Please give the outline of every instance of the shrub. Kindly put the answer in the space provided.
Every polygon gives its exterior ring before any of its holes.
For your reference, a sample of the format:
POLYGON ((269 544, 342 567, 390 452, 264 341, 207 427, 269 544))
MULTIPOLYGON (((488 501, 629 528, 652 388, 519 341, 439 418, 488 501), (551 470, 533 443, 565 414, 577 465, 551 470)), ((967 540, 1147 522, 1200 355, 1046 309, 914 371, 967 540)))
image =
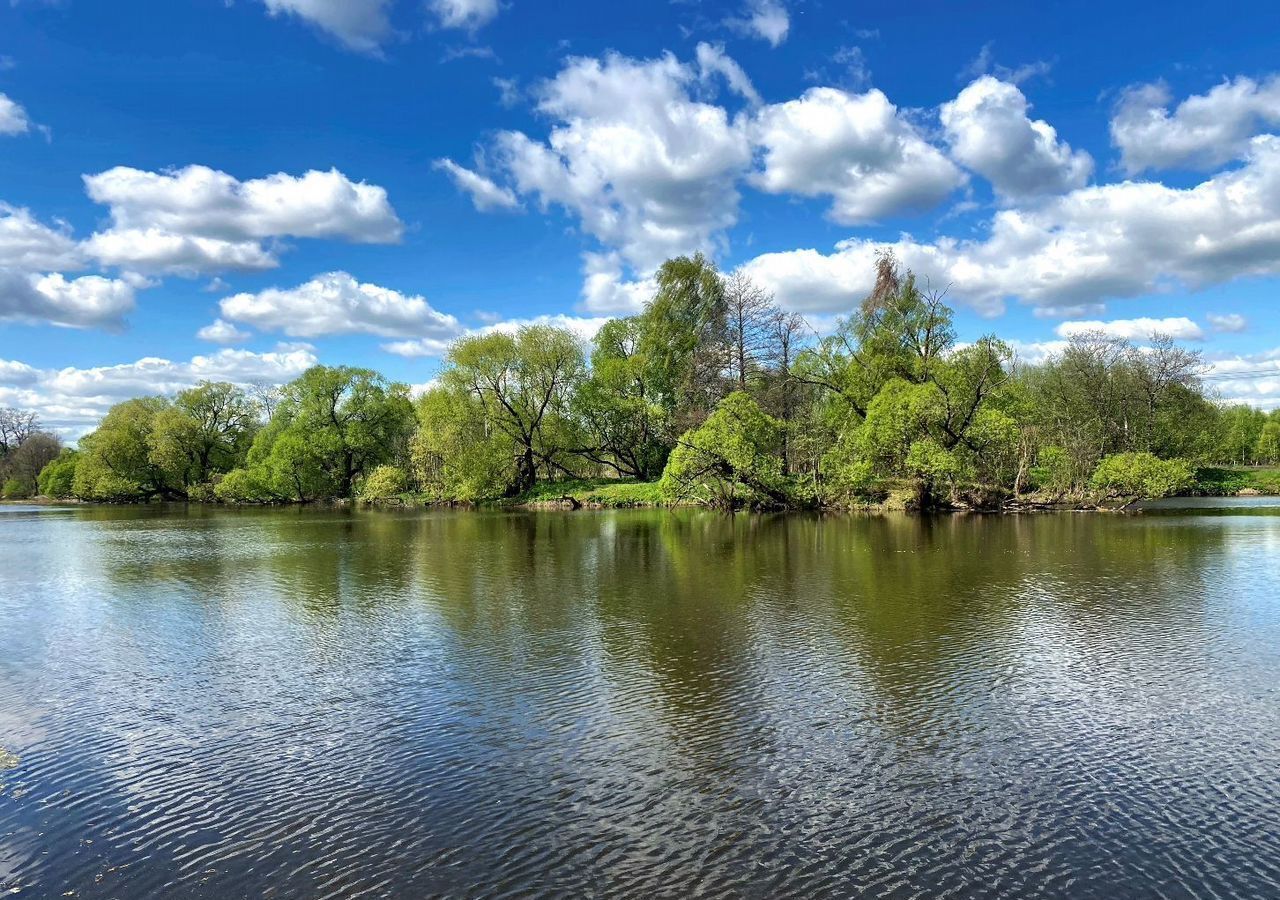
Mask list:
POLYGON ((72 497, 78 457, 77 451, 63 450, 59 456, 45 466, 38 476, 38 484, 41 495, 55 499, 66 499, 72 497))
POLYGON ((360 499, 366 501, 380 501, 396 498, 407 490, 407 476, 401 468, 390 465, 384 465, 376 468, 364 479, 359 492, 360 499))
POLYGON ((685 433, 670 456, 658 486, 663 498, 671 502, 694 501, 729 509, 740 504, 786 506, 795 502, 787 493, 787 482, 782 475, 781 443, 785 425, 764 412, 746 393, 741 391, 729 394, 701 426, 685 433))
POLYGON ((254 503, 269 502, 275 499, 257 469, 234 469, 225 475, 214 489, 215 496, 224 502, 241 503, 254 503))
POLYGON ((1054 446, 1040 448, 1038 455, 1037 465, 1031 468, 1030 473, 1031 480, 1035 487, 1060 495, 1069 492, 1075 485, 1072 460, 1064 449, 1054 446))
POLYGON ((1 492, 4 500, 27 499, 31 494, 29 487, 19 480, 15 478, 11 478, 4 482, 1 492))
POLYGON ((1151 499, 1170 496, 1190 488, 1195 482, 1194 472, 1190 464, 1183 459, 1161 460, 1149 452, 1115 454, 1104 458, 1098 466, 1090 481, 1090 486, 1111 496, 1139 497, 1151 499))
POLYGON ((204 503, 209 503, 216 500, 215 485, 209 481, 188 486, 187 494, 189 502, 204 503))

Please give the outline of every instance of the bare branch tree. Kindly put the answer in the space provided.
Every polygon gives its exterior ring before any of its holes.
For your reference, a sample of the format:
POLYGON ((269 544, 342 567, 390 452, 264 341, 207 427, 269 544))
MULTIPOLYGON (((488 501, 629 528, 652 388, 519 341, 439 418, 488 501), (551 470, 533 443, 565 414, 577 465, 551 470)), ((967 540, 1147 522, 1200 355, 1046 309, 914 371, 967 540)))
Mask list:
POLYGON ((741 272, 735 272, 724 279, 726 317, 730 354, 730 375, 738 390, 746 390, 749 377, 762 366, 770 342, 773 321, 776 311, 772 296, 741 272))
POLYGON ((18 448, 30 435, 39 430, 40 422, 36 412, 9 407, 0 408, 0 456, 4 456, 18 448))

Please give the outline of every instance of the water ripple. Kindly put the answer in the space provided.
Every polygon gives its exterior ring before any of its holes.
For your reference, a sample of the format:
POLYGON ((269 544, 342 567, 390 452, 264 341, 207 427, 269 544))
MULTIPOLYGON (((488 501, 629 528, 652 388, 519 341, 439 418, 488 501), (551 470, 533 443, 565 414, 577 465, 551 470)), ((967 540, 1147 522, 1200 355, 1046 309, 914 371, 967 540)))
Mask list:
POLYGON ((0 745, 18 758, 0 773, 0 887, 21 896, 514 897, 584 895, 679 897, 1263 897, 1280 895, 1280 567, 1280 517, 814 518, 651 513, 514 515, 86 509, 58 515, 12 514, 0 528, 0 745))

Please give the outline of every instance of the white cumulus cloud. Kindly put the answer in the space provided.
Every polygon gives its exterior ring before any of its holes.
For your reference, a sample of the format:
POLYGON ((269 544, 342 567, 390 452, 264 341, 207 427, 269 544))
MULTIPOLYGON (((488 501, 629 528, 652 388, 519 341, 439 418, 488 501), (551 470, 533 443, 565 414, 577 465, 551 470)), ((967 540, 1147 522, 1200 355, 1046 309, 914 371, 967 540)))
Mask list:
POLYGON ((754 122, 753 137, 764 153, 762 170, 752 176, 752 184, 767 192, 832 197, 829 217, 842 224, 859 224, 900 213, 932 208, 963 183, 963 176, 954 164, 922 137, 879 89, 856 95, 835 88, 811 88, 801 98, 763 108, 754 122))
POLYGON ((499 185, 489 178, 475 171, 466 168, 445 157, 435 162, 434 168, 445 172, 458 188, 469 195, 475 208, 479 211, 512 210, 520 208, 520 201, 511 189, 499 185))
POLYGON ((347 47, 358 52, 379 54, 382 43, 392 34, 388 13, 392 0, 262 0, 272 16, 291 15, 302 19, 336 38, 347 47))
POLYGON ((222 300, 219 308, 225 320, 251 325, 263 331, 278 331, 290 336, 310 338, 330 335, 362 333, 386 337, 450 340, 463 330, 455 317, 435 311, 422 296, 410 296, 375 284, 359 282, 348 273, 339 271, 321 275, 291 289, 270 288, 256 293, 240 293, 222 300))
POLYGON ((627 279, 623 271, 623 265, 617 254, 605 253, 586 253, 584 257, 584 282, 582 290, 582 307, 588 312, 610 314, 629 315, 640 311, 657 290, 656 282, 650 277, 637 279, 627 279))
POLYGON ((281 173, 245 182, 207 167, 194 165, 158 173, 121 166, 83 178, 90 198, 109 207, 112 227, 89 238, 85 248, 104 264, 127 266, 142 270, 192 275, 227 269, 256 270, 278 265, 276 250, 262 242, 283 237, 341 239, 358 243, 395 243, 404 230, 382 187, 350 180, 339 171, 309 171, 299 177, 281 173))
POLYGON ((1185 317, 1153 318, 1139 318, 1104 321, 1088 320, 1065 322, 1056 327, 1056 335, 1065 338, 1092 333, 1100 333, 1107 336, 1139 342, 1148 341, 1155 335, 1162 335, 1181 340, 1203 340, 1205 336, 1203 329, 1191 319, 1185 317))
POLYGON ((226 344, 233 344, 242 342, 251 337, 250 333, 238 328, 233 324, 219 318, 213 322, 199 329, 196 336, 200 339, 213 343, 226 344))
POLYGON ((59 273, 41 275, 0 268, 0 322, 15 322, 29 324, 47 324, 64 327, 117 329, 123 326, 125 315, 135 308, 135 287, 126 281, 91 275, 70 279, 59 273))
POLYGON ((497 16, 500 8, 498 0, 430 0, 429 7, 439 23, 441 27, 473 30, 486 24, 497 16))
POLYGON ((953 157, 962 164, 990 181, 997 193, 1007 201, 1061 193, 1086 185, 1093 171, 1093 159, 1083 151, 1075 151, 1058 137, 1056 130, 1045 121, 1030 119, 1027 99, 1015 84, 984 75, 965 87, 954 100, 941 105, 940 117, 953 157))
POLYGON ((471 329, 448 340, 429 338, 394 342, 383 345, 381 349, 396 355, 411 358, 440 357, 446 354, 450 345, 459 337, 503 332, 513 334, 523 327, 536 326, 546 326, 569 330, 583 343, 591 341, 603 325, 609 321, 609 317, 581 317, 562 314, 545 314, 533 317, 505 319, 490 323, 479 328, 471 329))
POLYGON ((29 131, 31 127, 31 123, 24 107, 0 91, 0 136, 10 136, 23 134, 29 131))
POLYGON ((280 384, 291 380, 318 362, 313 349, 304 345, 283 345, 265 354, 228 348, 183 362, 151 357, 124 364, 86 368, 38 369, 17 361, 0 360, 0 406, 13 406, 37 410, 45 424, 68 438, 78 438, 93 428, 113 404, 136 397, 176 393, 203 380, 226 381, 242 385, 258 383, 280 384))
POLYGON ((504 132, 498 138, 498 155, 519 194, 537 197, 543 206, 559 205, 578 217, 585 232, 620 252, 628 264, 647 272, 672 255, 712 248, 714 238, 736 222, 738 206, 737 178, 750 164, 752 150, 745 123, 718 106, 693 97, 693 90, 704 88, 702 71, 669 55, 653 60, 634 60, 611 52, 602 59, 571 58, 559 74, 538 88, 538 111, 556 121, 545 143, 518 132, 504 132))
POLYGON ((1267 409, 1280 409, 1280 348, 1259 353, 1211 358, 1204 376, 1205 383, 1221 396, 1224 401, 1230 403, 1243 403, 1267 409))
POLYGON ((56 227, 50 227, 38 221, 29 210, 0 203, 0 267, 28 271, 43 271, 81 268, 85 264, 81 250, 72 236, 69 227, 61 223, 56 227))
POLYGON ((767 41, 773 47, 778 47, 786 38, 790 28, 790 17, 786 6, 779 0, 748 0, 740 14, 727 20, 726 24, 741 33, 767 41))
POLYGON ((1167 84, 1157 82, 1133 87, 1123 93, 1117 105, 1110 126, 1113 144, 1120 150, 1122 167, 1132 175, 1145 170, 1181 168, 1210 169, 1248 154, 1251 138, 1280 124, 1280 75, 1273 75, 1261 83, 1245 76, 1221 83, 1205 94, 1188 97, 1170 112, 1173 96, 1167 84))
POLYGON ((1221 333, 1242 333, 1248 328, 1248 321, 1244 316, 1236 313, 1224 314, 1209 313, 1206 318, 1215 331, 1221 333))
POLYGON ((1245 166, 1219 174, 1187 189, 1150 182, 1128 182, 1081 188, 1030 209, 1004 209, 995 215, 985 236, 972 239, 943 238, 921 243, 907 235, 888 243, 855 238, 840 243, 831 255, 808 249, 763 254, 743 267, 787 304, 801 310, 830 311, 850 308, 869 288, 876 251, 892 249, 906 265, 938 286, 953 285, 951 294, 987 314, 998 314, 1013 297, 1035 306, 1066 307, 1146 294, 1181 286, 1199 287, 1244 277, 1280 274, 1280 137, 1254 137, 1245 166))

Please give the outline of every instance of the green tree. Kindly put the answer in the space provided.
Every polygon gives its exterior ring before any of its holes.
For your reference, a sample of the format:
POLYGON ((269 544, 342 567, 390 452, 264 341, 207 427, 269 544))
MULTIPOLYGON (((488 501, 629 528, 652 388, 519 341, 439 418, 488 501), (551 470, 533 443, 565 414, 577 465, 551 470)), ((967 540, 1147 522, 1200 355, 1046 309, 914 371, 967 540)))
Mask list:
POLYGON ((73 488, 74 494, 82 499, 120 501, 145 501, 157 497, 172 499, 184 499, 181 475, 156 462, 151 455, 150 440, 157 418, 171 407, 169 401, 160 396, 128 400, 111 408, 97 429, 82 439, 73 488))
POLYGON ((655 275, 658 290, 640 317, 639 351, 647 362, 647 378, 653 400, 665 410, 673 428, 678 432, 700 425, 724 394, 730 355, 725 285, 713 263, 701 254, 690 257, 677 257, 664 263, 655 275))
POLYGON ((1246 465, 1254 461, 1267 417, 1262 411, 1242 404, 1225 407, 1221 412, 1220 439, 1217 446, 1218 461, 1246 465))
POLYGON ((369 369, 315 366, 284 388, 271 421, 257 433, 246 459, 247 475, 228 476, 219 487, 219 496, 228 499, 254 500, 267 499, 308 501, 329 497, 352 498, 356 481, 379 465, 407 460, 409 442, 415 422, 407 386, 392 383, 369 369))
POLYGON ((73 496, 73 488, 79 452, 64 448, 57 458, 48 463, 38 476, 39 491, 44 496, 56 499, 66 499, 73 496))
POLYGON ((172 405, 157 414, 148 441, 152 461, 166 471, 174 473, 185 491, 193 485, 208 483, 216 473, 223 473, 242 465, 258 425, 258 407, 241 389, 229 383, 204 381, 195 387, 178 393, 172 405))
POLYGON ((571 474, 565 452, 578 444, 570 414, 570 398, 584 374, 584 356, 575 336, 567 330, 544 326, 523 327, 514 335, 501 332, 461 339, 450 349, 441 382, 448 389, 459 390, 479 400, 487 426, 505 434, 516 448, 516 476, 512 489, 518 493, 529 489, 537 482, 539 465, 550 474, 571 474))
POLYGON ((417 482, 431 500, 469 502, 502 496, 513 491, 518 480, 515 462, 517 458, 516 445, 507 431, 492 426, 486 415, 486 407, 479 397, 459 386, 440 385, 426 392, 416 403, 418 428, 411 445, 412 471, 417 482))
POLYGON ((596 335, 589 376, 583 379, 571 402, 573 418, 579 423, 583 446, 574 450, 592 463, 612 469, 620 475, 647 480, 660 475, 671 449, 668 411, 657 400, 649 379, 648 359, 639 349, 641 342, 641 321, 635 317, 608 321, 596 335))
POLYGON ((782 423, 763 412, 753 399, 744 392, 734 392, 724 399, 702 425, 682 436, 671 455, 660 483, 660 490, 666 498, 678 501, 694 500, 725 508, 732 508, 742 503, 759 503, 775 506, 794 506, 796 502, 782 473, 782 423))
POLYGON ((1262 463, 1274 464, 1280 461, 1280 421, 1273 417, 1263 425, 1259 435, 1254 453, 1256 459, 1262 463))
POLYGON ((7 478, 18 482, 26 496, 34 495, 38 489, 38 477, 42 470, 62 452, 62 442, 56 435, 41 431, 34 431, 29 433, 8 455, 3 464, 3 470, 7 478))
POLYGON ((1191 487, 1195 480, 1193 468, 1184 459, 1162 460, 1150 453, 1143 451, 1109 455, 1100 462, 1090 481, 1090 487, 1114 497, 1135 497, 1156 499, 1176 494, 1191 487))
POLYGON ((376 501, 393 499, 406 492, 408 488, 408 481, 404 470, 397 466, 383 465, 372 470, 363 480, 360 487, 360 499, 367 501, 376 501))

